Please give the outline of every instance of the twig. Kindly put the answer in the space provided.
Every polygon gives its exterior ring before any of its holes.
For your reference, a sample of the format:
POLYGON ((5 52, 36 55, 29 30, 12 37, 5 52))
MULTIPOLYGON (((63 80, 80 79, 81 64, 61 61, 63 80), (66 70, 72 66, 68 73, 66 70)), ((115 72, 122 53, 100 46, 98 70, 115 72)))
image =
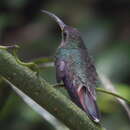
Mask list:
MULTIPOLYGON (((117 94, 117 92, 114 86, 111 82, 107 77, 100 73, 100 75, 99 73, 100 79, 102 83, 104 88, 113 93, 117 94)), ((127 114, 130 120, 130 109, 124 100, 123 100, 118 97, 116 97, 117 101, 121 104, 127 113, 127 114)))
POLYGON ((114 93, 110 91, 108 91, 104 89, 100 88, 96 88, 96 89, 98 92, 102 92, 110 95, 115 96, 115 97, 125 101, 126 102, 130 104, 130 101, 116 93, 114 93))

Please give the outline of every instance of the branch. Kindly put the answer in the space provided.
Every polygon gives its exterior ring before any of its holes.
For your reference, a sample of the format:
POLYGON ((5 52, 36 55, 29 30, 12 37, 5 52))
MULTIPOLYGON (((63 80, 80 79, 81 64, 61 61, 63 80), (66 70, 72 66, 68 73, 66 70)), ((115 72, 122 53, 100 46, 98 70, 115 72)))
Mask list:
MULTIPOLYGON (((44 126, 45 124, 49 130, 61 130, 61 129, 65 130, 69 130, 69 128, 68 128, 62 123, 53 116, 38 104, 24 93, 20 90, 7 80, 4 78, 3 77, 4 82, 12 87, 12 88, 19 97, 29 106, 35 111, 42 117, 43 117, 44 126)), ((10 88, 9 86, 8 89, 10 88)))
POLYGON ((0 75, 5 78, 17 87, 40 105, 52 114, 57 118, 59 119, 71 129, 74 130, 99 130, 104 129, 98 124, 96 124, 90 120, 84 112, 73 103, 66 97, 59 92, 59 91, 52 87, 52 86, 39 76, 38 77, 37 73, 32 71, 28 68, 17 63, 14 57, 4 49, 0 49, 0 75))

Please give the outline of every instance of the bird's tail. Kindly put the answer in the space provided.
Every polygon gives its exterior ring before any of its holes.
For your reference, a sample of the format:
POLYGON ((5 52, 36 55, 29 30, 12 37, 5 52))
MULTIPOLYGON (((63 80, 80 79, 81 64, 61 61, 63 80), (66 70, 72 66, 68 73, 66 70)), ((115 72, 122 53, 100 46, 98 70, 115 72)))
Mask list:
POLYGON ((86 86, 81 86, 83 87, 79 87, 79 89, 77 91, 80 102, 80 104, 81 104, 83 109, 88 115, 91 119, 97 123, 100 121, 100 114, 96 103, 96 99, 92 91, 87 88, 86 86))

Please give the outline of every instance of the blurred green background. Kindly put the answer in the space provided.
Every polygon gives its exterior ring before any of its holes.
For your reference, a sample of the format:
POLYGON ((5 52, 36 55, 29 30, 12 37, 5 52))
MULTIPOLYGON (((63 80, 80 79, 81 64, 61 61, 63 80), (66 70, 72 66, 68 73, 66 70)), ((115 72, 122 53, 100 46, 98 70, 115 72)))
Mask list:
MULTIPOLYGON (((60 29, 56 23, 51 18, 44 14, 40 10, 42 9, 50 11, 54 13, 62 19, 65 23, 69 25, 77 28, 81 33, 89 52, 93 58, 95 64, 98 71, 103 73, 110 78, 114 85, 115 83, 116 88, 120 93, 122 95, 130 100, 130 0, 120 0, 122 1, 114 0, 105 1, 103 0, 78 0, 80 1, 68 0, 65 1, 61 0, 36 0, 38 1, 30 0, 0 0, 0 45, 8 45, 17 44, 21 47, 18 52, 19 58, 23 61, 31 61, 38 58, 43 57, 50 56, 54 56, 56 49, 60 43, 61 37, 60 29)), ((27 105, 23 101, 22 99, 5 84, 1 82, 0 85, 0 130, 54 130, 55 128, 50 125, 49 121, 44 120, 44 119, 27 105), (8 97, 8 99, 4 98, 8 97)), ((101 111, 102 115, 102 121, 103 126, 109 130, 130 130, 130 120, 122 106, 115 101, 112 97, 105 94, 97 93, 99 107, 101 111)), ((51 83, 56 83, 55 78, 55 72, 54 68, 40 70, 44 78, 51 83)), ((56 125, 59 130, 65 129, 62 124, 57 122, 56 125)))

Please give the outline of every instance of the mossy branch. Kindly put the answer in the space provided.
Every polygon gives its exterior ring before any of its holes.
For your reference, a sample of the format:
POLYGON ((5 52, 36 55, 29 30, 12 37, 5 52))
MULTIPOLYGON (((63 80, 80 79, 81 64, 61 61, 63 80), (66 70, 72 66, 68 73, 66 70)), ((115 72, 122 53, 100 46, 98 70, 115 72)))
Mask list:
POLYGON ((11 92, 11 88, 7 87, 10 86, 1 79, 0 80, 0 113, 1 111, 4 107, 5 104, 9 97, 11 92))
POLYGON ((73 103, 66 97, 44 80, 44 79, 37 75, 37 73, 32 71, 28 67, 20 65, 13 56, 4 49, 0 49, 0 75, 8 80, 35 101, 52 114, 57 118, 59 119, 71 129, 74 130, 99 130, 104 129, 98 124, 96 124, 90 120, 84 112, 73 103))

